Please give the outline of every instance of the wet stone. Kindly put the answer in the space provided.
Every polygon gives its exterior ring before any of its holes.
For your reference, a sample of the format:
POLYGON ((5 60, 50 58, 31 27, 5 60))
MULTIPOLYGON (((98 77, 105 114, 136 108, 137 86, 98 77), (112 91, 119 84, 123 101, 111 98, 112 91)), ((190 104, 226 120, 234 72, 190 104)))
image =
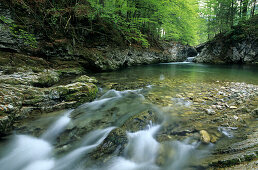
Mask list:
POLYGON ((207 144, 210 143, 211 139, 210 136, 207 131, 203 130, 200 131, 201 139, 202 142, 207 144))

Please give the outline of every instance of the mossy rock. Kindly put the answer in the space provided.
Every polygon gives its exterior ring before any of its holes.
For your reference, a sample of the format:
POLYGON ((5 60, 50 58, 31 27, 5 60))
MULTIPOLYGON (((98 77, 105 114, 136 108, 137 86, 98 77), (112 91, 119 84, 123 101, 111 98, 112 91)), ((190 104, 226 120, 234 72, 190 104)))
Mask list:
POLYGON ((77 101, 77 105, 81 104, 81 103, 94 100, 96 97, 98 90, 97 86, 91 83, 87 83, 77 82, 76 83, 68 84, 69 85, 55 87, 52 91, 56 91, 58 95, 59 95, 61 100, 70 101, 77 101))
POLYGON ((80 75, 84 73, 84 69, 81 67, 78 67, 74 68, 66 68, 57 70, 57 72, 61 74, 61 76, 69 76, 76 75, 80 75))
POLYGON ((91 83, 95 83, 99 82, 95 79, 97 78, 86 76, 88 75, 83 75, 79 77, 75 80, 72 82, 78 82, 91 83))
POLYGON ((252 111, 252 115, 254 118, 258 118, 258 108, 257 108, 252 111))
POLYGON ((30 96, 30 99, 25 100, 23 101, 23 105, 34 105, 40 102, 44 101, 45 98, 46 97, 40 94, 36 94, 35 92, 35 94, 30 96))
POLYGON ((14 119, 10 116, 0 116, 0 137, 5 135, 9 133, 11 130, 13 126, 14 119))
POLYGON ((50 87, 57 83, 57 81, 58 83, 60 79, 59 75, 60 76, 57 72, 51 71, 46 71, 41 73, 40 73, 37 79, 32 82, 33 86, 40 87, 50 87))

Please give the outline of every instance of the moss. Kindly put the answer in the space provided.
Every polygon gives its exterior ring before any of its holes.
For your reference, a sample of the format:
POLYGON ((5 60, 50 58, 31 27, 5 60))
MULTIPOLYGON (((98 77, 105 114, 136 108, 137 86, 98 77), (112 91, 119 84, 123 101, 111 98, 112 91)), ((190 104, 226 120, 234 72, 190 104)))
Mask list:
POLYGON ((98 90, 97 86, 91 83, 86 83, 76 82, 78 83, 69 84, 65 86, 59 86, 54 89, 55 90, 57 91, 60 96, 61 99, 67 101, 75 101, 78 103, 75 105, 78 105, 85 102, 94 100, 95 99, 98 92, 98 90))
POLYGON ((0 52, 0 61, 1 65, 6 65, 10 63, 10 61, 8 57, 6 56, 8 53, 1 51, 0 52))
POLYGON ((250 154, 248 155, 244 155, 244 160, 246 161, 250 161, 258 157, 254 154, 250 154))
POLYGON ((83 75, 79 77, 73 82, 79 82, 92 83, 96 83, 99 82, 95 79, 97 78, 86 76, 88 75, 83 75))
POLYGON ((0 83, 10 84, 14 85, 18 85, 21 84, 21 81, 20 81, 16 79, 10 79, 4 80, 6 79, 0 79, 0 83))
POLYGON ((32 95, 28 98, 31 98, 23 101, 23 105, 34 105, 40 102, 44 101, 45 97, 41 95, 33 94, 35 95, 32 95))
POLYGON ((84 69, 81 67, 76 67, 74 68, 66 68, 57 70, 58 74, 59 72, 61 76, 77 75, 83 74, 84 73, 84 69))
POLYGON ((39 75, 38 79, 31 83, 35 86, 38 87, 50 87, 57 83, 58 81, 59 83, 60 77, 59 79, 59 74, 55 72, 51 71, 47 72, 49 71, 45 72, 44 72, 40 74, 39 75))
POLYGON ((14 119, 10 116, 3 116, 1 117, 0 118, 0 137, 3 136, 4 136, 10 132, 13 126, 14 119))
POLYGON ((224 160, 216 162, 211 163, 211 165, 209 166, 216 167, 228 167, 241 163, 241 160, 237 158, 235 158, 228 160, 224 160))

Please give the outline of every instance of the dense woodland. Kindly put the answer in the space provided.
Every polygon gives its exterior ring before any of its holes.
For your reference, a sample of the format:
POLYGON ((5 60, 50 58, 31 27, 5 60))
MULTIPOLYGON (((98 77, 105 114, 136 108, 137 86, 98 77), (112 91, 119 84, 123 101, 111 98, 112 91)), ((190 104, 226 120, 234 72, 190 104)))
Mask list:
MULTIPOLYGON (((137 44, 146 47, 153 45, 155 41, 160 40, 178 41, 184 44, 196 45, 211 39, 218 33, 226 32, 231 30, 232 26, 237 25, 240 21, 245 20, 253 16, 257 13, 257 4, 256 0, 10 0, 4 2, 16 12, 18 21, 24 26, 15 25, 11 25, 12 29, 16 30, 15 34, 24 34, 24 30, 29 33, 22 37, 31 41, 35 39, 26 37, 32 33, 41 34, 50 39, 65 37, 75 41, 84 41, 93 37, 100 39, 106 38, 120 44, 137 44)), ((8 24, 3 17, 0 19, 8 24)))

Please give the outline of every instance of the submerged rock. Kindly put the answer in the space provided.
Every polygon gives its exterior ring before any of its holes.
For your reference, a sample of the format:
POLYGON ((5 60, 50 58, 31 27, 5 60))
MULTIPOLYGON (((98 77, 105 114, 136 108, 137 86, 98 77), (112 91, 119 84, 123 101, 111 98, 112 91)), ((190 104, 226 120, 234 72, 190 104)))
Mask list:
POLYGON ((207 131, 203 130, 200 131, 201 139, 202 142, 207 144, 210 143, 211 139, 210 136, 207 131))
POLYGON ((233 109, 237 109, 237 107, 235 106, 231 106, 228 108, 233 109))

